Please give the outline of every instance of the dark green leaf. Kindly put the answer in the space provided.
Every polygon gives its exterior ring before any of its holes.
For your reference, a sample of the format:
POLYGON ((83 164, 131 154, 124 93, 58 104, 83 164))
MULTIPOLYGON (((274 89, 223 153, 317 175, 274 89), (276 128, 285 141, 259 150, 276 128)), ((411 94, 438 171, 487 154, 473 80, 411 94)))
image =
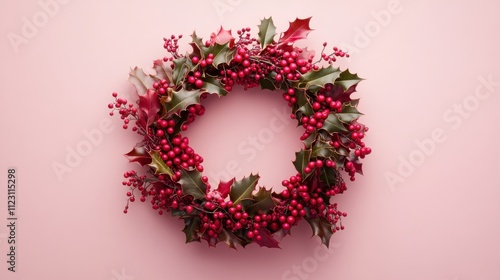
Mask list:
POLYGON ((217 68, 219 64, 225 64, 223 63, 230 64, 228 63, 232 60, 234 53, 234 49, 230 49, 229 46, 229 41, 228 43, 220 45, 221 44, 215 44, 211 46, 206 50, 208 56, 209 52, 210 53, 214 55, 213 61, 213 65, 217 68))
POLYGON ((332 226, 332 224, 328 222, 326 218, 322 217, 311 218, 306 218, 306 219, 309 223, 311 226, 313 232, 313 236, 317 236, 321 238, 322 243, 328 247, 329 247, 330 239, 333 233, 332 226))
POLYGON ((150 151, 149 154, 152 160, 150 164, 147 165, 154 169, 156 175, 157 174, 166 174, 170 176, 170 177, 174 175, 172 171, 165 163, 161 158, 161 157, 158 151, 150 151))
POLYGON ((193 90, 189 91, 181 88, 178 92, 174 91, 171 100, 168 102, 164 102, 163 105, 168 116, 175 114, 179 114, 181 111, 186 109, 189 105, 196 104, 200 103, 200 97, 201 93, 200 90, 193 90))
POLYGON ((265 49, 266 46, 274 42, 274 37, 276 34, 276 28, 272 20, 272 17, 267 18, 269 19, 264 18, 259 26, 259 34, 258 32, 259 40, 262 49, 265 49))
POLYGON ((322 130, 324 130, 331 134, 334 133, 344 132, 348 132, 348 131, 344 126, 344 125, 338 118, 335 114, 329 114, 323 125, 322 130))
POLYGON ((202 79, 204 83, 202 90, 203 92, 207 92, 210 94, 216 94, 220 96, 224 96, 227 95, 227 92, 216 77, 208 76, 208 75, 202 79))
POLYGON ((302 176, 304 179, 306 176, 305 172, 304 174, 304 169, 308 164, 310 161, 312 151, 310 150, 300 150, 302 151, 298 152, 295 153, 296 157, 295 161, 293 163, 296 169, 302 176))
POLYGON ((326 186, 331 187, 336 185, 337 179, 339 175, 335 168, 331 168, 325 167, 326 168, 322 168, 322 171, 320 175, 320 179, 326 186))
POLYGON ((247 206, 246 212, 251 215, 255 215, 261 211, 265 213, 267 213, 272 210, 271 209, 275 207, 276 205, 271 195, 271 191, 266 189, 262 187, 260 187, 258 192, 254 195, 253 196, 253 202, 248 208, 247 206))
POLYGON ((352 106, 349 104, 345 105, 344 105, 341 112, 336 114, 339 120, 347 124, 351 123, 353 121, 358 119, 358 118, 363 114, 359 112, 356 107, 352 106))
POLYGON ((273 81, 273 80, 266 78, 261 78, 259 81, 260 85, 262 89, 268 89, 272 91, 276 90, 276 85, 273 81))
POLYGON ((184 79, 187 75, 190 69, 190 67, 188 63, 188 58, 184 57, 181 57, 174 60, 173 59, 174 67, 172 77, 172 78, 174 85, 180 85, 183 81, 184 79))
POLYGON ((335 153, 335 151, 334 147, 329 145, 327 142, 321 141, 317 141, 315 145, 312 147, 312 151, 311 156, 314 157, 319 157, 328 158, 332 157, 335 153))
POLYGON ((190 243, 191 242, 196 241, 200 242, 200 235, 199 230, 201 222, 201 219, 198 217, 190 217, 184 219, 185 225, 184 229, 182 230, 186 235, 186 243, 190 243))
POLYGON ((218 237, 220 241, 225 243, 231 248, 236 249, 236 245, 240 245, 244 247, 250 243, 250 242, 244 239, 238 237, 231 231, 225 228, 223 228, 218 237))
POLYGON ((335 68, 330 65, 327 67, 321 68, 316 71, 311 71, 301 76, 297 84, 297 87, 303 89, 316 93, 320 88, 324 88, 327 83, 333 84, 338 77, 341 72, 338 68, 335 68))
POLYGON ((235 181, 230 191, 230 198, 234 205, 241 204, 244 209, 251 204, 252 197, 252 193, 256 186, 259 179, 260 178, 258 174, 256 175, 251 174, 249 177, 245 177, 239 181, 235 181))
POLYGON ((346 90, 350 88, 352 86, 357 84, 364 79, 360 78, 359 78, 357 74, 354 74, 350 73, 348 69, 340 73, 339 77, 335 80, 335 84, 342 86, 344 90, 346 90))
POLYGON ((295 113, 298 111, 308 116, 312 115, 314 112, 308 98, 306 93, 305 90, 296 90, 295 96, 297 100, 296 104, 295 104, 293 113, 295 113))
POLYGON ((180 173, 181 171, 181 177, 179 181, 181 185, 183 194, 192 195, 196 199, 203 199, 205 198, 207 186, 201 179, 201 173, 197 170, 188 171, 181 168, 180 173))

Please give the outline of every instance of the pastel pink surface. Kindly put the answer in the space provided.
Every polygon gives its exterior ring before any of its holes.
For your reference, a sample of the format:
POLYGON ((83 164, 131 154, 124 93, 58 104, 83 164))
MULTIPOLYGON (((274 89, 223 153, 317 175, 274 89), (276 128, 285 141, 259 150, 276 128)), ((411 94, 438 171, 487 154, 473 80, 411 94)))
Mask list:
MULTIPOLYGON (((496 121, 500 118, 500 71, 497 52, 500 46, 497 29, 500 24, 497 1, 464 1, 390 0, 307 3, 303 1, 179 1, 30 1, 0 4, 1 111, 2 143, 0 147, 0 279, 199 279, 330 279, 351 280, 374 279, 439 280, 498 279, 500 275, 500 237, 498 165, 500 135, 496 121), (371 128, 365 140, 375 151, 365 160, 364 175, 348 185, 349 190, 334 200, 349 214, 344 223, 347 229, 333 235, 329 251, 321 247, 305 222, 294 228, 293 235, 282 240, 280 250, 261 248, 256 245, 234 251, 221 244, 214 249, 204 244, 184 244, 181 220, 155 214, 146 203, 133 203, 127 215, 122 214, 126 190, 121 184, 123 172, 133 168, 123 156, 140 139, 123 130, 119 118, 109 118, 106 106, 114 90, 131 99, 134 89, 126 82, 129 67, 137 66, 148 69, 154 59, 164 56, 162 37, 172 34, 185 34, 181 44, 186 52, 192 30, 206 39, 222 25, 229 30, 250 26, 254 35, 261 18, 272 17, 280 33, 286 29, 290 20, 312 16, 309 39, 298 44, 319 51, 324 41, 349 48, 353 56, 339 64, 367 79, 358 87, 363 122, 371 128), (7 272, 7 170, 10 166, 17 168, 18 184, 17 273, 7 272), (86 155, 59 178, 53 168, 54 162, 65 164, 69 151, 82 148, 92 132, 96 136, 86 155), (40 23, 30 32, 22 33, 26 21, 40 23), (16 46, 10 42, 14 33, 26 40, 16 46)), ((195 122, 188 133, 195 150, 206 158, 206 173, 242 177, 259 171, 262 185, 279 189, 280 182, 294 172, 291 161, 300 144, 296 124, 280 119, 285 105, 278 93, 236 90, 225 98, 207 100, 207 114, 195 122), (266 128, 273 132, 261 150, 249 144, 249 137, 258 137, 266 128)))

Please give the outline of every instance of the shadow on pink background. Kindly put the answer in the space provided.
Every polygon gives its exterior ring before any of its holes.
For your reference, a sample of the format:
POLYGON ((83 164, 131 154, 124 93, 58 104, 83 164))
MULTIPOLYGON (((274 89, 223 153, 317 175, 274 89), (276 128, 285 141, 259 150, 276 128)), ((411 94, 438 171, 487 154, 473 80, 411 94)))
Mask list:
MULTIPOLYGON (((498 130, 500 81, 497 1, 436 1, 418 0, 336 1, 331 2, 218 0, 181 2, 165 1, 113 1, 39 0, 0 4, 0 64, 2 144, 0 148, 0 241, 0 279, 111 279, 118 280, 187 279, 328 279, 351 280, 379 279, 390 280, 495 280, 500 278, 500 209, 497 159, 500 155, 498 130), (125 190, 121 185, 123 171, 135 168, 122 156, 140 139, 121 129, 119 118, 110 118, 106 107, 114 90, 130 98, 134 88, 127 82, 128 68, 135 66, 149 69, 153 60, 163 56, 162 38, 171 34, 184 34, 182 46, 188 51, 189 35, 194 31, 206 38, 221 26, 233 29, 250 26, 254 35, 261 18, 272 16, 279 32, 286 30, 290 20, 312 16, 311 27, 316 30, 301 45, 320 51, 323 41, 349 49, 353 57, 339 64, 367 79, 358 86, 362 119, 370 128, 366 141, 375 151, 365 160, 364 175, 348 185, 349 191, 335 199, 341 209, 348 212, 345 230, 333 236, 329 250, 321 246, 305 222, 294 228, 293 235, 282 240, 280 250, 261 248, 256 245, 234 251, 223 245, 209 249, 205 243, 185 245, 181 221, 168 216, 157 216, 147 204, 135 203, 124 216, 125 190), (7 169, 17 168, 17 198, 16 273, 8 272, 7 169), (83 145, 91 133, 97 135, 86 154, 68 161, 68 155, 83 145), (63 173, 53 171, 58 163, 67 167, 63 173)), ((286 106, 279 93, 236 90, 224 99, 211 98, 206 102, 207 114, 195 122, 188 133, 193 146, 206 160, 204 165, 208 173, 223 177, 225 173, 239 178, 258 171, 263 185, 279 189, 280 182, 294 172, 291 161, 300 144, 294 123, 280 120, 284 130, 274 132, 261 151, 248 144, 249 137, 257 137, 286 106), (236 168, 227 169, 228 162, 237 163, 236 168)))

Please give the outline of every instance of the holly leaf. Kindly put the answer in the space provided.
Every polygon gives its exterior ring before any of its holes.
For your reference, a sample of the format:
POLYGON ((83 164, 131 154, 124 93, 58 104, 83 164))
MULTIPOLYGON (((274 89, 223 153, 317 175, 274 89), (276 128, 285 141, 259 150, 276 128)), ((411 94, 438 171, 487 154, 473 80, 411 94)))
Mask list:
POLYGON ((306 176, 305 172, 304 174, 304 169, 308 164, 310 161, 312 151, 309 149, 307 150, 302 150, 298 152, 295 153, 296 157, 295 161, 293 163, 296 169, 302 176, 304 179, 306 176))
POLYGON ((213 64, 216 68, 217 67, 221 64, 229 64, 229 63, 232 59, 234 55, 235 49, 230 49, 229 47, 229 43, 221 44, 219 44, 215 43, 215 44, 209 47, 206 51, 207 54, 212 53, 214 57, 213 60, 213 64))
POLYGON ((196 56, 199 58, 204 58, 204 53, 205 53, 207 48, 204 44, 201 37, 198 37, 195 31, 194 30, 191 36, 192 38, 192 42, 190 43, 191 47, 192 45, 193 51, 190 55, 190 58, 196 56))
POLYGON ((266 46, 274 42, 274 37, 276 34, 276 28, 272 20, 272 16, 267 19, 265 18, 262 20, 260 25, 258 25, 259 31, 258 35, 259 37, 259 41, 263 50, 266 46))
POLYGON ((129 71, 129 82, 133 84, 139 96, 146 94, 146 93, 152 86, 155 81, 154 80, 151 76, 145 74, 143 70, 137 67, 134 68, 129 71))
POLYGON ((185 226, 183 230, 182 230, 186 235, 186 243, 190 243, 191 242, 196 241, 200 242, 199 230, 201 222, 201 219, 198 217, 191 217, 189 218, 184 218, 185 226))
POLYGON ((207 187, 205 183, 201 179, 201 172, 195 169, 191 171, 188 171, 181 168, 180 173, 181 171, 181 177, 179 181, 181 185, 183 194, 192 195, 196 199, 201 199, 205 198, 207 187))
POLYGON ((316 71, 310 71, 300 77, 296 87, 307 90, 315 93, 319 91, 319 89, 324 88, 325 84, 333 84, 339 76, 341 72, 340 72, 339 68, 335 68, 330 65, 327 67, 323 67, 316 71))
POLYGON ((160 80, 166 80, 168 84, 169 82, 170 84, 173 79, 172 76, 172 69, 166 65, 163 61, 164 60, 157 59, 159 60, 155 60, 153 64, 153 69, 155 70, 156 74, 154 77, 160 80))
POLYGON ((217 78, 212 76, 206 75, 206 77, 202 78, 202 79, 204 83, 202 90, 204 92, 206 92, 210 94, 216 94, 220 96, 224 96, 227 95, 227 92, 220 82, 217 78))
POLYGON ((313 236, 317 236, 321 238, 322 243, 328 247, 329 247, 330 239, 333 233, 332 228, 332 224, 328 222, 328 220, 327 219, 323 217, 309 218, 306 217, 307 222, 308 221, 311 226, 313 232, 313 236))
POLYGON ((155 122, 158 118, 158 113, 161 108, 157 92, 151 89, 143 95, 139 96, 139 108, 138 112, 140 121, 145 125, 143 126, 148 127, 155 122))
POLYGON ((178 91, 173 92, 171 100, 167 102, 162 102, 168 117, 174 114, 178 114, 182 111, 186 109, 189 105, 196 104, 200 103, 200 97, 201 93, 200 90, 186 90, 182 88, 178 91))
POLYGON ((237 249, 235 245, 240 245, 244 247, 250 243, 250 242, 238 237, 231 231, 225 228, 223 228, 218 237, 220 241, 226 243, 230 248, 237 249))
POLYGON ((235 39, 231 34, 231 30, 226 30, 221 26, 219 31, 218 34, 212 33, 210 39, 210 44, 218 44, 223 45, 229 43, 229 48, 233 48, 235 39))
POLYGON ((354 85, 358 84, 358 83, 364 79, 360 78, 359 78, 357 74, 350 73, 348 69, 346 70, 341 72, 339 76, 335 81, 335 84, 342 86, 345 91, 354 85))
POLYGON ((294 109, 295 109, 293 113, 295 113, 298 111, 308 116, 314 114, 314 111, 307 97, 305 90, 297 90, 295 96, 297 100, 296 104, 294 105, 294 109))
POLYGON ((259 240, 255 240, 256 243, 262 247, 275 248, 280 248, 279 246, 279 242, 275 239, 273 237, 269 230, 265 228, 261 227, 259 230, 259 234, 262 238, 259 240))
POLYGON ((260 87, 263 89, 268 89, 272 91, 273 91, 277 89, 276 85, 272 79, 265 77, 266 78, 261 78, 259 81, 260 87))
POLYGON ((346 90, 344 90, 342 86, 335 84, 333 84, 330 91, 328 91, 324 93, 325 97, 330 97, 334 100, 337 100, 343 103, 354 101, 349 97, 352 93, 356 92, 356 89, 357 83, 346 90))
POLYGON ((338 174, 338 171, 334 168, 322 168, 322 171, 320 175, 320 179, 326 186, 331 187, 336 185, 337 179, 340 174, 338 174))
POLYGON ((229 195, 232 202, 235 205, 241 204, 245 210, 251 203, 252 197, 252 193, 255 188, 260 177, 258 174, 256 175, 251 174, 249 177, 245 177, 239 181, 235 181, 231 188, 229 195))
POLYGON ((228 195, 230 191, 231 187, 233 184, 235 180, 234 178, 227 182, 220 181, 218 186, 217 190, 221 195, 222 198, 226 198, 228 195))
POLYGON ((159 174, 166 174, 170 176, 170 177, 173 176, 173 172, 165 163, 161 158, 161 157, 158 151, 150 151, 149 154, 152 160, 150 164, 147 165, 154 169, 156 175, 159 174))
POLYGON ((348 132, 348 131, 340 121, 336 115, 337 114, 329 114, 329 116, 325 120, 322 128, 321 129, 326 131, 331 134, 334 133, 348 132))
POLYGON ((335 150, 333 146, 330 146, 327 142, 321 141, 317 141, 315 145, 312 148, 311 158, 312 157, 318 157, 329 158, 333 156, 335 154, 335 150))
POLYGON ((317 134, 316 129, 310 136, 303 141, 304 143, 306 148, 307 148, 311 147, 314 142, 316 139, 317 134))
POLYGON ((178 85, 182 83, 187 74, 191 69, 193 67, 191 60, 186 57, 179 57, 181 58, 174 59, 173 62, 174 66, 172 76, 172 81, 174 85, 178 85))
POLYGON ((253 196, 253 202, 248 208, 247 206, 246 212, 251 215, 255 215, 261 211, 265 213, 268 213, 272 208, 276 206, 276 204, 273 199, 271 195, 271 191, 266 189, 262 187, 260 187, 258 192, 254 195, 253 196))
POLYGON ((311 28, 310 30, 309 24, 311 17, 304 19, 302 19, 296 18, 296 20, 292 22, 289 23, 289 28, 283 33, 278 42, 280 44, 291 44, 296 41, 301 39, 305 39, 307 36, 312 30, 311 28))
POLYGON ((344 105, 341 112, 340 113, 336 113, 337 116, 340 121, 348 124, 355 120, 356 120, 363 114, 359 112, 356 107, 349 105, 351 104, 347 104, 345 105, 344 105))
POLYGON ((124 155, 126 156, 130 163, 131 162, 137 162, 142 166, 150 164, 152 162, 152 158, 148 152, 144 147, 136 146, 131 151, 124 155))

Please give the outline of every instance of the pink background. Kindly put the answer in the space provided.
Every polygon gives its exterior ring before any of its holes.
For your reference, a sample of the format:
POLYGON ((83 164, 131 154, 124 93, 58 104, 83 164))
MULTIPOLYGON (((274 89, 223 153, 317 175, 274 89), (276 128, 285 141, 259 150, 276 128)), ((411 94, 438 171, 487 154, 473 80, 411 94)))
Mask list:
MULTIPOLYGON (((205 279, 322 279, 358 280, 373 279, 396 280, 500 280, 500 185, 497 179, 500 135, 497 122, 500 116, 499 18, 497 1, 429 1, 425 0, 327 1, 320 2, 223 0, 207 1, 60 1, 43 23, 44 10, 38 1, 2 1, 0 5, 0 66, 2 143, 0 147, 0 279, 100 279, 104 280, 205 279), (323 41, 351 48, 352 58, 341 63, 367 80, 360 83, 362 122, 372 127, 365 141, 375 150, 365 161, 365 174, 349 185, 349 191, 334 200, 350 215, 345 220, 346 230, 333 236, 329 252, 321 247, 305 222, 293 229, 293 236, 283 239, 280 250, 261 248, 256 245, 234 251, 221 244, 215 249, 207 247, 206 243, 185 245, 181 221, 169 216, 158 216, 145 204, 133 203, 127 216, 123 214, 126 190, 121 184, 123 172, 137 166, 128 164, 123 155, 139 140, 121 129, 120 119, 107 116, 111 93, 117 90, 122 96, 132 97, 133 89, 127 81, 129 67, 137 66, 148 69, 153 59, 163 57, 162 36, 185 34, 181 44, 186 51, 192 30, 206 38, 220 27, 236 29, 250 25, 255 35, 261 18, 272 16, 279 31, 284 31, 292 19, 313 16, 311 27, 316 30, 300 44, 319 51, 323 41), (17 167, 18 186, 17 273, 7 272, 6 182, 8 167, 17 167), (105 131, 87 150, 87 155, 59 180, 52 167, 55 162, 64 164, 68 151, 89 143, 84 133, 97 131, 108 119, 114 129, 105 131), (39 24, 38 30, 22 34, 24 16, 33 23, 33 15, 39 24), (9 40, 9 33, 27 37, 17 48, 9 40), (444 135, 431 144, 429 140, 436 129, 444 135), (390 183, 385 176, 399 176, 399 181, 390 183), (416 141, 423 141, 426 154, 419 150, 416 141), (480 79, 495 81, 486 88, 480 79)), ((252 159, 237 150, 237 146, 269 127, 274 108, 280 111, 286 106, 278 93, 236 90, 226 99, 207 101, 207 115, 196 121, 189 133, 194 149, 206 158, 206 172, 221 173, 231 161, 237 177, 259 171, 262 184, 279 189, 280 181, 295 171, 290 161, 300 145, 297 138, 300 133, 290 121, 281 132, 274 131, 270 142, 252 159)))

